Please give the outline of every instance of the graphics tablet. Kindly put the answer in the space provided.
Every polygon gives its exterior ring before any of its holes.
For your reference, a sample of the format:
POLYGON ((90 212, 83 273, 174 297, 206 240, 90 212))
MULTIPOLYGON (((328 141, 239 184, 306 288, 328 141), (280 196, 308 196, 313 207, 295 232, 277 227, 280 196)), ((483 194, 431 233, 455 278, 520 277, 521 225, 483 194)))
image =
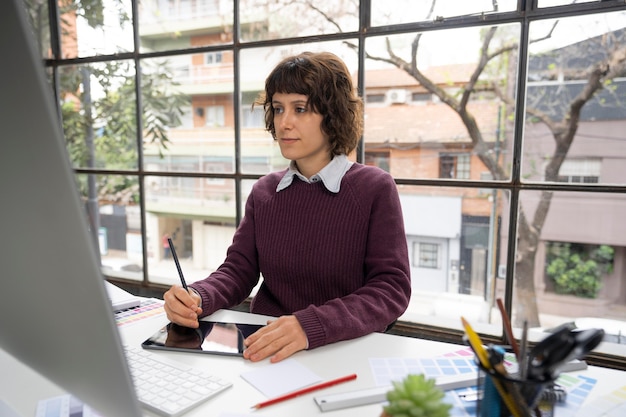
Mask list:
POLYGON ((265 325, 206 321, 200 320, 198 329, 185 327, 172 323, 167 324, 142 343, 142 347, 146 349, 152 349, 199 353, 235 356, 242 356, 245 348, 243 341, 250 335, 265 325))

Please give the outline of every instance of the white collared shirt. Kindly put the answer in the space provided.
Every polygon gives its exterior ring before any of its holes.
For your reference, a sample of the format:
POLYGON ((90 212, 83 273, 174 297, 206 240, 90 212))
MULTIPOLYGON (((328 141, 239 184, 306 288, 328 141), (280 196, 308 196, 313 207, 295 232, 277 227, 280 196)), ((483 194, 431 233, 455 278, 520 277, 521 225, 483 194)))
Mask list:
POLYGON ((353 162, 349 160, 345 154, 342 154, 334 157, 323 169, 309 179, 299 172, 296 166, 295 161, 291 161, 289 168, 277 186, 276 192, 280 192, 288 187, 292 184, 294 176, 296 176, 303 181, 309 183, 315 183, 321 180, 326 188, 333 193, 339 193, 341 181, 345 174, 350 168, 352 166, 353 162))

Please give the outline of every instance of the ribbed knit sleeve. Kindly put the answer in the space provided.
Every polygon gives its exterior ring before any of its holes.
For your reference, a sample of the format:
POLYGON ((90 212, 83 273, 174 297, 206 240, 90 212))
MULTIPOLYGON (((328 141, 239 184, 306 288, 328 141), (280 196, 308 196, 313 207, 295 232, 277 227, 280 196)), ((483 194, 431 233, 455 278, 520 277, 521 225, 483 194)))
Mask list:
POLYGON ((270 174, 260 179, 255 185, 247 200, 243 218, 233 237, 233 241, 227 251, 225 261, 209 277, 188 285, 199 293, 202 299, 203 316, 207 316, 220 309, 230 308, 238 305, 247 299, 259 280, 259 261, 256 247, 255 214, 254 204, 256 200, 261 202, 272 196, 279 181, 287 170, 270 174))

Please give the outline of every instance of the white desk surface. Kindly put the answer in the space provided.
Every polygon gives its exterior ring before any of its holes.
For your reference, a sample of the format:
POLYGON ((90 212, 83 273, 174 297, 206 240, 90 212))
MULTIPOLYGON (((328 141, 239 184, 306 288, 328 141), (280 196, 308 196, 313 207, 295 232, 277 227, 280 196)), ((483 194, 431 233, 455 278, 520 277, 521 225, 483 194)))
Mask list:
MULTIPOLYGON (((413 338, 375 333, 359 339, 337 343, 313 350, 296 353, 292 358, 314 371, 324 380, 337 378, 355 372, 358 376, 356 380, 311 393, 250 413, 250 407, 267 398, 239 376, 243 372, 271 365, 268 360, 254 364, 239 357, 230 357, 172 352, 154 352, 214 373, 231 380, 234 386, 184 415, 186 417, 216 417, 225 416, 229 413, 273 417, 301 417, 316 416, 339 417, 378 417, 382 410, 382 404, 376 404, 321 413, 313 398, 318 396, 376 387, 368 360, 374 357, 432 357, 458 350, 459 345, 436 342, 413 338)), ((38 401, 66 393, 0 349, 0 399, 12 407, 23 417, 34 417, 38 401)), ((626 372, 590 366, 583 374, 599 379, 588 400, 609 393, 626 384, 626 372)), ((119 327, 124 343, 138 345, 168 321, 163 315, 119 327)), ((210 318, 225 321, 242 321, 250 323, 266 323, 266 317, 233 311, 219 311, 210 318)), ((157 416, 146 411, 145 416, 157 416)), ((90 376, 85 376, 86 383, 90 376)))

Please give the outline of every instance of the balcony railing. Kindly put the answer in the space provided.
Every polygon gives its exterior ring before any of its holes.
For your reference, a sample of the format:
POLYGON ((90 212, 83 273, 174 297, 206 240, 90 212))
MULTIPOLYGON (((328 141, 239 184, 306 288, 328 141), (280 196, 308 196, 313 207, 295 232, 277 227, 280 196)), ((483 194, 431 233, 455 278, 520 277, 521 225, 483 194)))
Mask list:
POLYGON ((232 7, 227 10, 221 10, 220 6, 221 2, 217 0, 207 0, 181 1, 171 2, 163 0, 144 1, 141 4, 140 24, 153 24, 159 22, 167 22, 186 21, 193 19, 213 18, 221 15, 225 13, 232 13, 232 7))

